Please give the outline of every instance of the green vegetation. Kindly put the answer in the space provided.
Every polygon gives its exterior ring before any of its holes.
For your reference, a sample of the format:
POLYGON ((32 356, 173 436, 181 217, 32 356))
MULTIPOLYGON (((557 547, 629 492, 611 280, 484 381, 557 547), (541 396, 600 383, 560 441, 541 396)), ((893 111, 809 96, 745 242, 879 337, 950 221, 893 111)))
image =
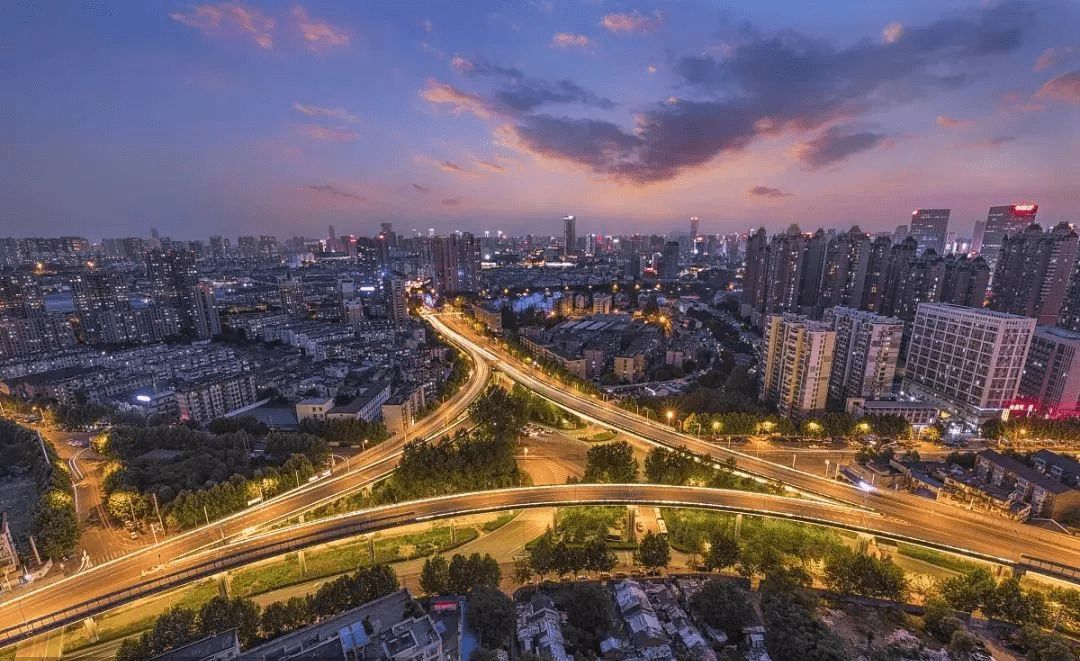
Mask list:
POLYGON ((651 449, 645 459, 645 477, 648 482, 660 484, 670 484, 682 486, 706 486, 711 488, 732 489, 765 493, 785 493, 782 485, 775 483, 762 483, 752 478, 738 475, 734 472, 736 465, 733 457, 718 466, 713 464, 711 460, 696 455, 685 448, 671 450, 661 447, 651 449))
POLYGON ((553 597, 558 607, 567 614, 567 621, 563 628, 565 637, 571 649, 581 652, 584 657, 594 657, 600 653, 599 643, 612 629, 613 604, 609 592, 600 586, 590 583, 579 582, 573 584, 569 589, 556 592, 553 597))
POLYGON ((1065 441, 1073 441, 1080 440, 1080 419, 1073 418, 1052 419, 1037 417, 1010 416, 1009 421, 990 420, 983 424, 981 430, 981 435, 985 438, 997 440, 1002 439, 1015 440, 1050 439, 1065 441))
POLYGON ((567 429, 575 429, 583 427, 584 423, 579 417, 525 388, 520 384, 515 384, 511 392, 511 398, 523 411, 525 419, 553 427, 567 429))
POLYGON ((720 579, 711 579, 689 600, 689 608, 699 621, 726 633, 729 640, 737 641, 742 634, 743 627, 750 623, 752 608, 748 592, 733 581, 720 579))
POLYGON ((420 318, 426 327, 426 336, 429 347, 430 356, 433 363, 447 365, 450 369, 449 375, 437 385, 436 393, 426 400, 425 407, 419 412, 418 417, 422 417, 436 408, 459 391, 468 378, 470 367, 469 360, 454 346, 444 341, 427 319, 420 318), (446 354, 446 360, 440 358, 438 354, 446 354))
POLYGON ((467 622, 479 635, 481 644, 488 649, 501 647, 512 637, 514 630, 515 609, 513 600, 496 588, 485 586, 478 586, 469 594, 467 614, 467 622))
POLYGON ((556 511, 553 532, 557 539, 573 544, 581 544, 591 539, 606 539, 613 533, 624 539, 625 533, 626 508, 619 506, 581 506, 560 508, 556 511))
POLYGON ((667 567, 671 561, 670 547, 665 536, 655 534, 651 530, 646 532, 639 543, 638 547, 634 554, 634 561, 649 570, 653 570, 667 567))
POLYGON ((766 644, 773 661, 845 661, 849 658, 843 643, 815 613, 812 604, 803 592, 797 591, 765 591, 762 596, 761 605, 766 633, 766 644))
MULTIPOLYGON (((579 544, 558 538, 554 532, 550 530, 535 540, 527 551, 528 565, 529 570, 542 578, 551 572, 561 576, 582 571, 607 572, 616 567, 617 559, 613 551, 609 549, 603 538, 590 538, 579 544)), ((515 569, 515 578, 520 579, 526 572, 515 569)))
POLYGON ((496 519, 486 522, 481 525, 481 530, 486 533, 491 533, 509 523, 517 514, 513 512, 505 512, 498 515, 496 519))
POLYGON ((308 418, 300 421, 298 430, 302 434, 310 434, 323 439, 332 445, 341 446, 360 446, 363 442, 364 447, 370 447, 386 440, 389 436, 385 426, 382 422, 370 422, 357 418, 326 420, 317 420, 313 418, 308 418))
POLYGON ((956 572, 965 573, 983 566, 977 563, 963 559, 953 554, 904 543, 899 543, 897 552, 901 555, 915 559, 956 572))
POLYGON ((586 454, 586 464, 582 482, 591 483, 631 483, 637 481, 638 463, 634 457, 632 447, 625 441, 618 441, 589 447, 586 454))
POLYGON ((618 433, 610 430, 605 430, 595 434, 582 436, 581 440, 588 442, 606 442, 612 440, 618 433))
MULTIPOLYGON (((1001 619, 1020 625, 1031 624, 1043 626, 1049 621, 1050 610, 1046 595, 1039 591, 1022 589, 1018 579, 1011 577, 998 581, 985 569, 981 568, 938 582, 938 593, 948 606, 959 611, 971 612, 978 610, 988 617, 1001 619)), ((1063 614, 1068 612, 1071 600, 1080 605, 1080 598, 1067 593, 1074 591, 1061 591, 1050 595, 1058 603, 1063 614)))
POLYGON ((486 587, 497 590, 502 577, 501 570, 497 561, 489 554, 474 553, 467 557, 461 554, 455 554, 449 562, 444 556, 437 555, 427 559, 424 564, 419 579, 420 586, 424 593, 430 596, 448 594, 466 594, 478 586, 486 587))
POLYGON ((904 570, 887 558, 879 558, 844 548, 834 550, 826 559, 824 570, 824 582, 829 589, 842 594, 850 594, 901 601, 909 590, 904 570))
POLYGON ((39 553, 44 557, 60 560, 74 552, 79 539, 80 529, 74 502, 74 489, 65 464, 56 454, 52 445, 43 443, 34 431, 5 419, 0 419, 0 478, 12 475, 29 474, 33 479, 37 493, 28 533, 34 537, 39 553))
POLYGON ((235 628, 242 648, 247 648, 259 642, 305 626, 317 618, 334 614, 373 600, 397 590, 399 585, 395 572, 384 565, 373 565, 325 584, 313 595, 272 604, 263 612, 252 600, 241 597, 230 598, 217 596, 206 601, 198 610, 176 605, 154 620, 151 629, 138 637, 125 639, 116 654, 117 661, 141 661, 208 635, 235 628))

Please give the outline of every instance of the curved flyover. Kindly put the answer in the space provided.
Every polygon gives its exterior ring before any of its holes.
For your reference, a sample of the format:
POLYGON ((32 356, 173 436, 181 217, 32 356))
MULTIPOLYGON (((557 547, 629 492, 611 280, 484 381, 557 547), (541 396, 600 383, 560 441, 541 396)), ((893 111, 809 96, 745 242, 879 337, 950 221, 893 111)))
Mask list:
MULTIPOLYGON (((0 606, 0 628, 8 629, 12 624, 31 621, 81 601, 145 581, 143 571, 221 544, 226 540, 250 534, 254 530, 284 521, 369 485, 389 473, 404 449, 404 437, 394 437, 356 456, 347 464, 340 464, 340 472, 280 495, 204 526, 176 535, 111 561, 38 587, 29 586, 23 594, 10 595, 0 606)), ((409 431, 409 439, 421 439, 441 435, 464 413, 471 402, 482 393, 490 377, 490 365, 478 351, 466 349, 472 363, 468 380, 449 400, 432 413, 419 421, 409 431)))
MULTIPOLYGON (((722 447, 697 437, 679 432, 669 426, 629 412, 601 399, 586 395, 552 380, 537 369, 517 360, 447 315, 430 315, 429 320, 451 341, 485 357, 507 376, 551 401, 582 417, 638 437, 652 444, 670 447, 683 447, 718 462, 734 458, 739 470, 782 483, 807 493, 820 495, 836 501, 864 506, 890 518, 915 524, 941 526, 959 538, 978 536, 988 540, 1017 539, 1037 541, 1074 553, 1080 553, 1080 539, 969 510, 950 504, 926 499, 902 492, 883 490, 866 491, 853 485, 765 460, 743 452, 722 447)), ((1058 561, 1058 557, 1050 556, 1047 560, 1058 561)))
MULTIPOLYGON (((1023 555, 1047 558, 1080 567, 1080 553, 1050 541, 1011 536, 990 537, 978 532, 962 532, 931 515, 915 522, 901 521, 853 507, 812 500, 739 491, 649 484, 599 484, 595 485, 561 485, 507 489, 439 497, 374 508, 276 530, 192 555, 169 564, 160 575, 145 576, 146 561, 131 555, 116 561, 108 573, 86 572, 23 599, 22 609, 37 616, 0 631, 0 646, 103 612, 115 606, 255 561, 350 536, 402 525, 462 515, 532 507, 635 504, 693 508, 742 513, 836 527, 891 539, 927 545, 983 559, 1011 564, 1024 562, 1023 555)), ((19 609, 7 604, 0 612, 1 622, 19 623, 19 609)))

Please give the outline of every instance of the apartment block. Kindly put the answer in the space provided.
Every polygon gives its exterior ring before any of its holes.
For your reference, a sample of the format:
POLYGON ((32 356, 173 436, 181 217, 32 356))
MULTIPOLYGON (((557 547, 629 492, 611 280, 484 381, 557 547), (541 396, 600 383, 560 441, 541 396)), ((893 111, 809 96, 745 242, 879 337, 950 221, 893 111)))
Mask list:
POLYGON ((843 408, 848 398, 882 399, 891 393, 903 336, 904 325, 901 320, 845 307, 837 307, 826 310, 824 319, 836 332, 836 352, 831 371, 829 386, 829 405, 838 410, 843 408))
POLYGON ((812 321, 804 316, 787 313, 780 315, 771 315, 766 318, 763 346, 762 400, 775 403, 781 415, 798 415, 821 410, 826 407, 829 383, 836 349, 836 333, 828 323, 812 321))
POLYGON ((1034 332, 1014 407, 1058 417, 1080 415, 1080 333, 1053 326, 1038 325, 1034 332))

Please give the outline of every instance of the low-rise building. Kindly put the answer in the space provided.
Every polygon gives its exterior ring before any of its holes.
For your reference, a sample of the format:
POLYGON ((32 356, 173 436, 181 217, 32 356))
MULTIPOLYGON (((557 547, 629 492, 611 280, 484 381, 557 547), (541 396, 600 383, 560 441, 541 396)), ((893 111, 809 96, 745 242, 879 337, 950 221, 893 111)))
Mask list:
POLYGON ((997 487, 1012 490, 1014 500, 1030 504, 1032 509, 1032 515, 1057 519, 1070 511, 1080 507, 1080 491, 1037 470, 1009 456, 988 449, 979 452, 976 458, 975 472, 984 483, 997 487))
POLYGON ((333 398, 315 397, 303 399, 295 404, 296 418, 298 422, 306 419, 327 420, 327 414, 335 407, 333 398))
POLYGON ((853 418, 859 419, 865 416, 894 415, 904 418, 908 423, 917 428, 935 424, 938 420, 940 409, 938 405, 928 402, 904 400, 868 400, 860 398, 848 398, 846 405, 846 411, 851 414, 853 418))
POLYGON ((404 434, 414 423, 415 417, 426 405, 423 387, 404 388, 393 394, 382 406, 382 418, 387 431, 392 434, 399 433, 404 434))
POLYGON ((183 420, 189 420, 201 425, 209 423, 213 419, 226 416, 233 411, 252 404, 256 401, 256 387, 254 375, 247 373, 242 373, 222 379, 209 378, 193 382, 186 382, 177 386, 175 394, 179 416, 183 420))
POLYGON ((556 609, 553 601, 545 595, 537 594, 528 603, 517 605, 516 622, 516 637, 521 650, 525 652, 531 652, 543 658, 548 658, 552 661, 571 661, 565 649, 565 640, 561 628, 562 616, 556 609))
POLYGON ((381 419, 382 413, 382 405, 389 400, 392 385, 388 382, 381 382, 368 385, 363 387, 357 397, 347 404, 333 407, 326 415, 327 420, 342 419, 360 419, 370 422, 381 419))
POLYGON ((223 661, 240 656, 240 648, 235 629, 229 630, 200 639, 151 658, 151 661, 223 661))

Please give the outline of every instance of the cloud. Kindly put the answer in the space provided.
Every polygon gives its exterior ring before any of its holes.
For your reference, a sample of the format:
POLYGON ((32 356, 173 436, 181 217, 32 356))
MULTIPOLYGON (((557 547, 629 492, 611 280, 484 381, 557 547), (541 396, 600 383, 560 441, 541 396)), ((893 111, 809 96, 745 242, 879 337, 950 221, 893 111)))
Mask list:
POLYGON ((551 46, 562 49, 568 49, 575 48, 587 51, 591 51, 593 47, 593 42, 587 36, 575 33, 559 32, 554 35, 551 41, 551 46))
POLYGON ((651 16, 643 15, 637 12, 629 13, 609 13, 602 18, 599 25, 614 33, 647 33, 659 28, 663 21, 663 15, 658 11, 651 16))
POLYGON ((615 108, 615 103, 609 99, 601 97, 568 80, 562 80, 555 83, 550 83, 543 81, 521 81, 514 88, 495 93, 495 98, 499 103, 510 111, 518 113, 526 113, 548 103, 580 103, 584 105, 604 109, 615 108))
MULTIPOLYGON (((681 98, 675 103, 660 101, 640 110, 632 129, 604 120, 533 114, 499 128, 500 135, 511 145, 535 156, 571 162, 612 178, 643 185, 672 179, 687 170, 705 166, 721 154, 740 152, 760 137, 820 129, 946 90, 961 88, 983 67, 982 57, 1016 51, 1022 45, 1024 31, 1033 25, 1027 4, 1007 1, 1000 5, 971 10, 924 26, 907 26, 892 44, 863 40, 842 48, 789 30, 770 37, 747 29, 748 39, 732 46, 718 59, 705 54, 676 60, 675 72, 698 98, 681 98)), ((798 153, 808 168, 822 167, 886 142, 882 134, 831 129, 800 145, 798 153)))
POLYGON ((646 71, 651 74, 653 74, 657 72, 657 68, 653 65, 649 65, 648 67, 647 65, 646 71))
POLYGON ((1053 100, 1080 104, 1080 69, 1061 75, 1046 82, 1038 91, 1035 96, 1039 98, 1045 98, 1053 100))
POLYGON ((957 143, 956 147, 964 149, 981 150, 990 149, 1015 141, 1015 136, 999 136, 987 139, 961 143, 957 143))
POLYGON ((452 198, 446 198, 441 201, 442 205, 447 206, 458 206, 463 202, 463 198, 459 197, 454 197, 452 198))
POLYGON ((944 128, 961 128, 970 126, 974 123, 970 120, 964 120, 942 115, 941 115, 936 118, 937 125, 944 128))
POLYGON ((351 130, 319 126, 317 125, 306 124, 300 126, 300 131, 312 139, 321 142, 327 142, 346 143, 356 141, 359 137, 358 133, 351 130))
POLYGON ((321 185, 309 184, 304 187, 310 191, 327 195, 349 199, 357 201, 367 201, 367 198, 338 188, 329 184, 321 185))
POLYGON ((1061 64, 1072 54, 1080 50, 1079 46, 1065 46, 1067 47, 1048 48, 1038 57, 1033 67, 1033 71, 1040 72, 1055 67, 1061 64))
POLYGON ((505 171, 505 167, 494 162, 481 160, 475 161, 475 165, 480 168, 496 173, 500 173, 505 171))
POLYGON ((421 21, 421 25, 422 29, 426 32, 432 32, 434 28, 433 23, 430 18, 426 18, 421 21))
POLYGON ((1003 94, 1000 99, 1000 104, 1003 109, 1008 111, 1027 112, 1038 112, 1046 109, 1043 105, 1031 102, 1029 94, 1016 91, 1010 91, 1003 94))
POLYGON ((423 186, 416 183, 411 183, 412 187, 416 190, 422 193, 426 193, 430 191, 430 188, 426 187, 423 186))
POLYGON ((335 48, 340 48, 350 45, 351 35, 347 29, 334 25, 324 20, 311 18, 304 7, 297 5, 292 8, 292 15, 297 21, 302 36, 307 43, 308 50, 318 54, 323 54, 335 48))
POLYGON ((439 165, 440 169, 446 172, 457 173, 468 173, 463 167, 456 163, 449 161, 442 161, 439 165))
POLYGON ((524 73, 519 69, 512 67, 505 67, 494 64, 486 60, 471 60, 455 54, 450 63, 452 68, 459 73, 480 76, 499 76, 508 78, 514 80, 519 80, 524 78, 524 73))
POLYGON ((187 26, 198 29, 207 35, 215 35, 231 31, 240 31, 250 36, 257 45, 264 49, 271 49, 274 43, 272 34, 276 21, 257 10, 248 8, 239 3, 224 2, 216 4, 205 4, 193 6, 188 13, 176 12, 169 14, 171 18, 187 26))
POLYGON ((882 35, 884 40, 887 44, 892 44, 900 40, 904 33, 904 26, 898 22, 891 22, 884 27, 882 35))
POLYGON ((494 106, 490 101, 481 95, 464 92, 452 86, 429 78, 424 89, 420 91, 420 96, 430 103, 449 106, 452 114, 470 113, 481 119, 490 119, 496 112, 494 106))
POLYGON ((886 141, 887 135, 869 132, 846 132, 843 127, 834 126, 823 131, 815 138, 796 146, 793 151, 793 155, 804 163, 806 169, 814 170, 838 163, 855 154, 872 149, 886 141))
POLYGON ((760 185, 752 187, 749 191, 750 196, 767 198, 773 199, 793 196, 791 195, 793 194, 784 192, 779 189, 760 185))
POLYGON ((295 102, 293 104, 294 109, 306 115, 314 117, 328 117, 351 123, 355 123, 359 121, 358 117, 341 108, 326 108, 315 106, 306 105, 295 102))

